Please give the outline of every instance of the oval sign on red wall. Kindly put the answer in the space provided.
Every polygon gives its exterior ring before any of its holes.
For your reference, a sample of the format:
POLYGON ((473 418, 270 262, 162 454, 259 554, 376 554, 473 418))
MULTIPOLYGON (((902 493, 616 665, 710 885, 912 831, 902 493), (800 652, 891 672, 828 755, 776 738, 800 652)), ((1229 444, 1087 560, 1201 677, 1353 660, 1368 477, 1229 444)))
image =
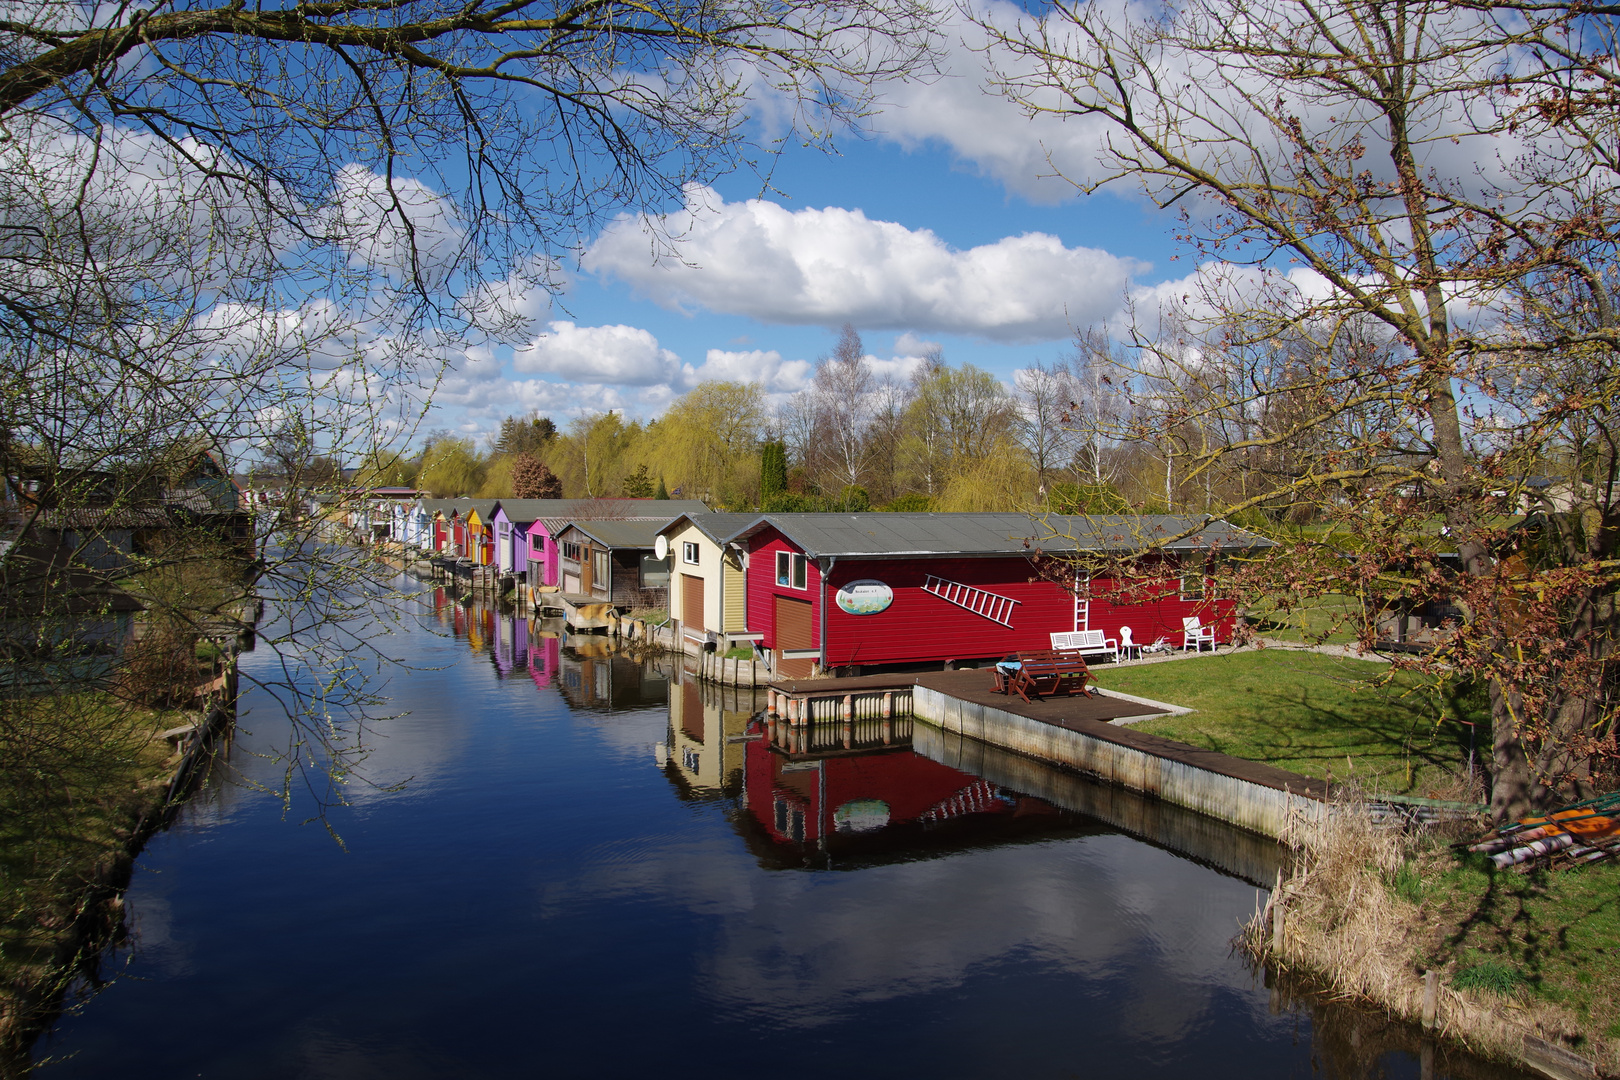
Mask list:
POLYGON ((894 600, 892 589, 884 582, 874 579, 863 579, 847 583, 836 590, 835 601, 841 610, 852 615, 872 615, 886 610, 894 600))

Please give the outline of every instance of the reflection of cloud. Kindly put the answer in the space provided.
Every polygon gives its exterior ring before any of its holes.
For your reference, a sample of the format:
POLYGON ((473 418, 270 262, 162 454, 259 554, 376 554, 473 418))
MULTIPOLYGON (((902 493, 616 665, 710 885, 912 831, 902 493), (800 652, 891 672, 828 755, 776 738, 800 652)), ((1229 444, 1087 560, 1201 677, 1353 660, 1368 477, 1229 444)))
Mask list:
POLYGON ((791 1026, 823 1026, 860 1004, 936 992, 963 983, 990 965, 1027 961, 1109 985, 1112 1007, 1132 1015, 1133 1037, 1144 1042, 1178 1038, 1201 1021, 1216 994, 1249 990, 1249 978, 1229 957, 1229 941, 1254 904, 1252 887, 1121 835, 977 850, 941 859, 896 864, 843 873, 762 873, 730 837, 643 836, 597 852, 584 877, 546 895, 547 908, 587 897, 646 897, 719 919, 713 951, 702 958, 697 991, 725 1010, 791 1026), (973 912, 971 933, 964 932, 963 912, 973 912))

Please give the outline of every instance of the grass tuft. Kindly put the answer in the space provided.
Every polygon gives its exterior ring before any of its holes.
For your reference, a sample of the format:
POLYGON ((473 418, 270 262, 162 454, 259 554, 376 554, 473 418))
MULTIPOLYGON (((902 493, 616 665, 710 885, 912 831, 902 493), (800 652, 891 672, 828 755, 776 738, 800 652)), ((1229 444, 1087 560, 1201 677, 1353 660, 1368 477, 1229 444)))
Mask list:
POLYGON ((1389 879, 1390 886, 1396 895, 1405 900, 1415 904, 1421 902, 1423 894, 1423 885, 1422 876, 1410 860, 1401 865, 1389 879))
POLYGON ((1458 989, 1490 992, 1502 996, 1508 996, 1528 981, 1522 971, 1510 964, 1499 960, 1490 960, 1459 969, 1452 978, 1452 986, 1458 989))

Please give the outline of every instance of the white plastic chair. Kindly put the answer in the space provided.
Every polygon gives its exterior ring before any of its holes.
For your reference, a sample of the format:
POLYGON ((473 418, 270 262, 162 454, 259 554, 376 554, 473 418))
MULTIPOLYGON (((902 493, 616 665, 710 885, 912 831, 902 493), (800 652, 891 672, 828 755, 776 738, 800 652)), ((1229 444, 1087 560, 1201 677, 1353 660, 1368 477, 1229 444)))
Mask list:
POLYGON ((1133 632, 1131 626, 1120 626, 1119 635, 1119 651, 1127 659, 1134 659, 1140 657, 1139 647, 1133 642, 1133 632))
POLYGON ((1183 652, 1192 647, 1201 652, 1203 645, 1207 643, 1212 651, 1216 651, 1215 629, 1213 625, 1206 627, 1202 626, 1198 616, 1190 616, 1183 619, 1184 632, 1183 652))

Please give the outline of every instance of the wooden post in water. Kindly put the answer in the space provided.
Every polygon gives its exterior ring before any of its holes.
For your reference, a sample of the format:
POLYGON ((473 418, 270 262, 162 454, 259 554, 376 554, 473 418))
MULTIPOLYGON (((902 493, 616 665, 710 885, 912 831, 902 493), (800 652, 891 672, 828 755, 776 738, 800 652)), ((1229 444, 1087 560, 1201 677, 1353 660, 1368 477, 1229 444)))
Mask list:
POLYGON ((1272 910, 1271 951, 1274 957, 1280 958, 1281 954, 1284 923, 1284 912, 1285 896, 1282 885, 1282 870, 1279 866, 1276 882, 1272 896, 1272 910))
POLYGON ((1422 1028, 1427 1031, 1432 1031, 1436 1023, 1438 988, 1438 980, 1437 973, 1431 969, 1424 972, 1424 992, 1422 1008, 1422 1028))

